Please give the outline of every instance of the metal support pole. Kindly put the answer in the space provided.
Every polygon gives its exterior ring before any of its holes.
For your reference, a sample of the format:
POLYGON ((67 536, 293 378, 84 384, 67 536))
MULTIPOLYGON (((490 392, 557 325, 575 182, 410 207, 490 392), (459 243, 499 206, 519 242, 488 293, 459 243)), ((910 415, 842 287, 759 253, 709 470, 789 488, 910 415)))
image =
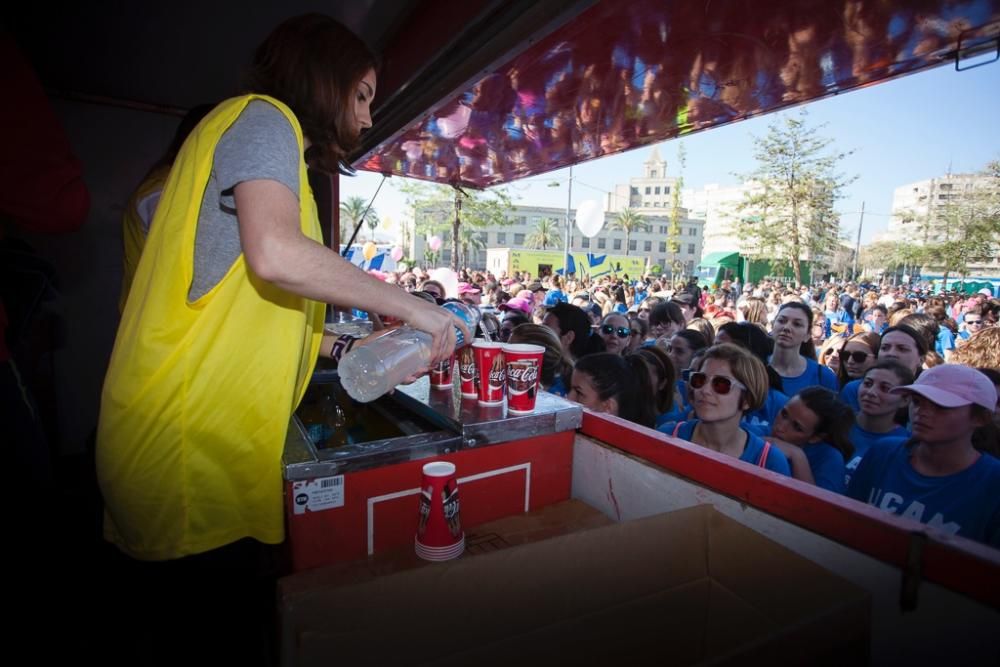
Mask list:
POLYGON ((571 164, 569 168, 569 175, 566 211, 565 249, 564 263, 563 280, 567 279, 569 272, 572 235, 571 231, 572 227, 570 216, 572 185, 572 172, 573 168, 571 164))
POLYGON ((852 279, 856 281, 858 276, 858 264, 860 248, 860 244, 863 222, 865 207, 865 203, 863 200, 861 208, 859 224, 857 236, 853 269, 852 279))

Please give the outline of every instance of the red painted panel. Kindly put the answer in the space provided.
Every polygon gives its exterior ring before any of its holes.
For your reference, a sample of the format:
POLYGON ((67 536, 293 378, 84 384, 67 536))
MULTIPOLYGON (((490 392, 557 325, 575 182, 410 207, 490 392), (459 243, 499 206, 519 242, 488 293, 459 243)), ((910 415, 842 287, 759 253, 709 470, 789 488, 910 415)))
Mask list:
MULTIPOLYGON (((367 555, 369 499, 419 487, 422 466, 433 459, 424 459, 344 475, 344 507, 295 515, 292 506, 291 484, 286 481, 286 512, 288 539, 294 571, 298 571, 332 563, 363 559, 367 555)), ((562 433, 458 452, 439 458, 455 463, 459 478, 527 463, 531 464, 529 511, 569 499, 571 488, 573 431, 562 433)), ((461 514, 464 527, 470 527, 524 511, 525 474, 519 471, 460 484, 461 514)), ((416 495, 374 504, 374 533, 376 552, 412 542, 417 520, 417 499, 416 495)))
POLYGON ((1000 609, 1000 551, 966 539, 938 533, 917 522, 892 515, 873 507, 766 470, 744 464, 729 457, 687 442, 658 433, 618 418, 584 410, 582 433, 722 494, 735 498, 787 521, 892 565, 904 567, 911 540, 916 533, 927 536, 922 559, 922 577, 1000 609))

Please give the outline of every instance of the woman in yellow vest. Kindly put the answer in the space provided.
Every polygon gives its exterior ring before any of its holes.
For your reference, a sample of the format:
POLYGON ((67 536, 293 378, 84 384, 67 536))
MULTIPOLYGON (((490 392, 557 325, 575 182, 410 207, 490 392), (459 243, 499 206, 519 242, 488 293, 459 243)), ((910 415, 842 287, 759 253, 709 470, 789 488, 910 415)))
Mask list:
POLYGON ((123 239, 123 269, 122 288, 119 301, 119 313, 123 310, 157 205, 172 165, 184 141, 197 124, 215 105, 202 104, 190 109, 181 120, 176 129, 175 134, 165 154, 153 165, 128 200, 123 217, 122 233, 123 239))
MULTIPOLYGON (((448 358, 455 343, 454 325, 470 336, 465 325, 445 310, 368 276, 324 245, 305 165, 334 173, 371 123, 369 108, 376 86, 373 56, 356 36, 328 17, 309 14, 283 22, 257 49, 251 72, 251 94, 223 101, 200 122, 183 146, 167 179, 124 309, 102 394, 97 443, 98 480, 106 503, 105 537, 133 560, 208 563, 253 563, 255 545, 280 543, 284 535, 280 460, 289 419, 303 394, 319 354, 330 354, 334 343, 323 336, 324 304, 377 310, 433 335, 433 362, 448 358)), ((238 590, 238 583, 191 603, 192 611, 238 590)), ((218 634, 232 607, 223 607, 209 629, 218 634)), ((153 598, 178 594, 163 590, 148 592, 153 598)), ((166 578, 163 586, 171 587, 184 577, 166 578)), ((211 576, 201 576, 206 585, 220 586, 211 576)))

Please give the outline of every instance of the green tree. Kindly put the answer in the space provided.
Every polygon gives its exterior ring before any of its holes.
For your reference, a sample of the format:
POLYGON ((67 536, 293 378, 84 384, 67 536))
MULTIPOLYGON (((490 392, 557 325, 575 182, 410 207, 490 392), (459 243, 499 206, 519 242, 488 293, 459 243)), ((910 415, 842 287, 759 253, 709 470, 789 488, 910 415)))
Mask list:
POLYGON ((559 229, 559 225, 557 221, 547 218, 543 218, 538 223, 533 233, 530 234, 526 240, 526 247, 545 250, 548 246, 561 247, 559 229))
POLYGON ((460 241, 463 266, 470 267, 469 256, 469 251, 472 250, 476 252, 486 249, 487 245, 485 241, 480 237, 480 232, 470 226, 466 225, 461 228, 460 233, 460 241))
POLYGON ((682 266, 682 262, 679 258, 681 227, 680 229, 681 209, 681 192, 684 182, 683 172, 686 165, 686 153, 683 143, 679 143, 677 152, 678 168, 678 178, 672 191, 670 221, 667 242, 667 248, 670 255, 671 278, 675 279, 682 266))
POLYGON ((413 207, 416 234, 440 234, 445 242, 450 239, 452 244, 451 265, 454 270, 458 271, 462 237, 461 229, 464 224, 479 231, 490 227, 510 225, 511 221, 508 217, 513 208, 511 197, 505 188, 495 188, 487 190, 461 190, 444 186, 413 181, 404 183, 400 188, 409 205, 413 207))
POLYGON ((614 227, 625 232, 625 254, 628 255, 630 250, 630 237, 633 232, 649 230, 649 224, 642 215, 630 207, 625 207, 616 217, 614 221, 614 227))
POLYGON ((758 165, 753 172, 738 175, 753 186, 737 208, 740 213, 736 227, 738 238, 752 248, 751 253, 770 259, 785 259, 791 264, 796 282, 801 283, 801 260, 807 252, 812 259, 822 262, 834 253, 842 236, 834 205, 846 185, 854 180, 836 172, 838 165, 850 152, 826 152, 833 140, 819 136, 818 132, 823 126, 813 128, 806 124, 807 111, 802 110, 797 117, 779 116, 769 127, 766 137, 754 137, 754 156, 758 165))
POLYGON ((355 196, 347 198, 340 206, 340 237, 341 243, 346 244, 357 225, 362 221, 363 215, 366 222, 373 230, 378 224, 378 219, 377 214, 374 208, 368 209, 368 204, 364 198, 355 196), (374 225, 371 223, 374 219, 374 225))

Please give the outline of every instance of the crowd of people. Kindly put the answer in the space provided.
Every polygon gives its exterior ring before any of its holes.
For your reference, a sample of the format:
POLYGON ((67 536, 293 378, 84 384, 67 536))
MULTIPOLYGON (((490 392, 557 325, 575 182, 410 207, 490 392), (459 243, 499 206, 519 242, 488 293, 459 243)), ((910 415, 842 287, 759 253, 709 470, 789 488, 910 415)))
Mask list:
POLYGON ((934 294, 920 287, 830 282, 796 288, 774 279, 746 285, 727 280, 713 290, 692 280, 674 284, 648 276, 587 279, 461 271, 452 290, 419 270, 384 275, 385 280, 435 299, 457 298, 482 308, 486 331, 496 331, 500 340, 537 343, 546 349, 541 380, 543 388, 598 412, 604 412, 951 532, 1000 547, 1000 401, 1000 301, 986 289, 971 295, 955 293, 934 294))

